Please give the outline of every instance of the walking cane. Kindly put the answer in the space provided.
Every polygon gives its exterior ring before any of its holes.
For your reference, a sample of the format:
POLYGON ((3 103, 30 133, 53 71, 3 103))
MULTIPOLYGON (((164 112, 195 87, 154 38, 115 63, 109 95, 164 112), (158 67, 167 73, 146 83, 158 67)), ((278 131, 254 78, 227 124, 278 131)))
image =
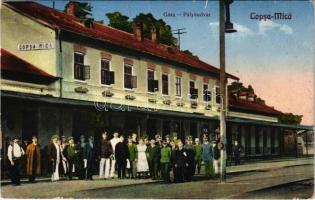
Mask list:
POLYGON ((53 166, 52 171, 52 179, 54 179, 55 165, 55 163, 53 159, 52 162, 52 168, 53 166))
POLYGON ((87 159, 86 162, 84 161, 85 172, 85 176, 84 179, 87 179, 87 159), (85 163, 86 163, 86 164, 85 165, 85 163))

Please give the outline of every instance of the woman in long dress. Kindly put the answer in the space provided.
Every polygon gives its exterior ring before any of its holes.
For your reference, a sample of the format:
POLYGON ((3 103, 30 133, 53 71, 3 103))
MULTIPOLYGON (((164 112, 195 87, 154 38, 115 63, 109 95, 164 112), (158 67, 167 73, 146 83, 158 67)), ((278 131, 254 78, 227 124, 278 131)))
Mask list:
POLYGON ((146 153, 147 147, 144 143, 143 139, 141 139, 140 138, 139 143, 137 146, 137 173, 139 173, 140 177, 143 177, 145 175, 147 178, 147 174, 149 170, 149 168, 146 153))

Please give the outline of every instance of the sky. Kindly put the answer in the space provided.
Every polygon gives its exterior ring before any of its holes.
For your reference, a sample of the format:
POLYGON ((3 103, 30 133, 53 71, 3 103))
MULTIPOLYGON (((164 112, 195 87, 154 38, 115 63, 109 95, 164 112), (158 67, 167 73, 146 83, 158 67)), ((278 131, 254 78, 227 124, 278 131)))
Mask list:
MULTIPOLYGON (((230 5, 231 15, 231 20, 237 33, 226 34, 226 71, 239 77, 246 87, 250 83, 258 96, 265 100, 267 105, 273 106, 283 112, 290 112, 304 116, 301 123, 309 125, 314 124, 314 22, 313 7, 311 1, 235 1, 230 5), (257 15, 274 15, 274 13, 284 13, 292 19, 251 19, 257 15)), ((132 19, 140 13, 152 13, 155 18, 162 19, 174 29, 185 28, 186 34, 181 35, 181 50, 188 49, 204 61, 215 66, 219 67, 219 33, 218 28, 219 6, 217 1, 187 1, 88 1, 93 7, 93 17, 98 20, 104 20, 105 24, 109 23, 105 13, 118 11, 132 19), (210 13, 210 16, 196 17, 184 16, 184 12, 189 13, 210 13), (172 12, 176 17, 170 16, 172 12)), ((55 9, 63 10, 67 1, 55 1, 55 9)), ((52 1, 39 1, 39 3, 52 7, 52 1)))

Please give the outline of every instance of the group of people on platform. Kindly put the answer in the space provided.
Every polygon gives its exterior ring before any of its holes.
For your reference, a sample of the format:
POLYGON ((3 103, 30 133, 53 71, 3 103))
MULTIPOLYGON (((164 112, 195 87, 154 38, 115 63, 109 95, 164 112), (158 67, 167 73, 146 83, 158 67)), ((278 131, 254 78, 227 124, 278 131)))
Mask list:
MULTIPOLYGON (((66 139, 64 136, 53 135, 49 144, 46 149, 49 171, 51 175, 51 181, 58 181, 62 175, 67 177, 70 181, 75 176, 82 180, 84 179, 93 180, 92 174, 97 167, 100 170, 98 174, 100 179, 111 179, 117 177, 121 179, 129 178, 133 179, 138 178, 151 178, 154 180, 158 180, 162 179, 165 183, 191 181, 194 174, 200 174, 202 163, 203 161, 205 168, 205 175, 210 178, 218 176, 219 172, 219 160, 220 156, 219 139, 210 143, 208 136, 204 135, 202 139, 196 138, 193 141, 193 136, 188 136, 184 142, 178 138, 176 132, 172 138, 167 134, 163 140, 158 134, 150 140, 146 138, 137 138, 137 134, 133 133, 127 138, 117 132, 113 133, 111 138, 107 132, 102 132, 100 141, 96 142, 93 136, 89 136, 86 141, 85 136, 81 136, 77 144, 72 136, 66 139)), ((28 144, 25 151, 19 144, 16 137, 8 147, 7 155, 10 162, 10 174, 13 185, 20 185, 20 175, 19 171, 22 159, 25 154, 26 173, 30 182, 35 182, 35 177, 41 175, 41 151, 36 136, 32 136, 32 143, 28 144)))

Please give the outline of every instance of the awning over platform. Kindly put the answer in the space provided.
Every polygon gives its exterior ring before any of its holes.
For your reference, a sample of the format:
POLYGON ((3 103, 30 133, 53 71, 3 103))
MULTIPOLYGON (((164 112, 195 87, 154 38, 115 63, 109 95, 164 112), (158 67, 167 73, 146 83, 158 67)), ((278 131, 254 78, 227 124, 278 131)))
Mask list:
POLYGON ((273 126, 275 127, 286 128, 300 130, 313 130, 314 127, 313 126, 301 125, 294 125, 284 124, 273 122, 262 121, 256 120, 245 119, 232 117, 227 119, 228 122, 240 123, 247 124, 257 125, 266 126, 273 126))
MULTIPOLYGON (((61 105, 80 106, 95 107, 97 103, 98 103, 103 106, 104 102, 94 102, 90 101, 78 100, 63 98, 48 96, 29 94, 15 92, 9 91, 1 91, 1 97, 5 97, 24 100, 34 101, 46 103, 57 104, 61 105)), ((191 118, 209 120, 209 119, 218 120, 218 117, 215 117, 207 116, 202 113, 192 113, 164 110, 158 109, 158 110, 140 107, 124 105, 121 105, 113 103, 109 103, 108 108, 112 110, 117 110, 118 108, 122 111, 140 112, 146 114, 169 116, 191 118)))
MULTIPOLYGON (((95 107, 96 103, 89 101, 78 100, 63 98, 48 96, 42 96, 38 95, 21 93, 9 91, 1 91, 1 97, 13 98, 17 99, 34 101, 54 104, 76 106, 80 106, 95 107)), ((219 120, 219 118, 215 116, 207 116, 201 113, 192 113, 164 110, 159 109, 157 110, 133 106, 115 104, 111 103, 109 107, 114 108, 120 108, 121 110, 135 112, 140 112, 145 114, 154 115, 170 116, 179 117, 199 119, 208 120, 219 120)), ((264 126, 269 126, 299 130, 313 130, 313 126, 299 125, 291 125, 272 122, 263 121, 246 119, 233 117, 228 117, 227 122, 237 123, 242 124, 248 124, 264 126)), ((98 102, 101 104, 104 102, 98 102)))

